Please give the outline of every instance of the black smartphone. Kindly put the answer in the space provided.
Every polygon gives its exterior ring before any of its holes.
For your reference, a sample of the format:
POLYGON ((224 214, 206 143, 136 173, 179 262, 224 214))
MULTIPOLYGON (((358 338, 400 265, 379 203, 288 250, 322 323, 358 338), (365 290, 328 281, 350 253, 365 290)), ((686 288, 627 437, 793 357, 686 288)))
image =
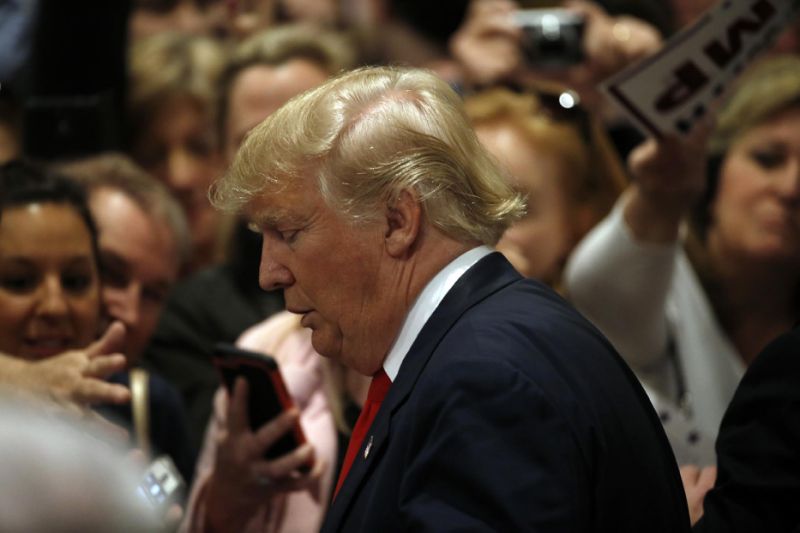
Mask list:
MULTIPOLYGON (((248 384, 248 410, 251 430, 255 431, 284 411, 290 409, 294 404, 288 392, 275 359, 266 354, 245 350, 229 344, 220 343, 215 346, 213 354, 213 362, 230 394, 238 377, 244 378, 248 384)), ((264 459, 275 459, 290 452, 307 441, 298 421, 294 427, 270 447, 264 454, 264 459)), ((311 462, 299 469, 304 472, 309 471, 312 465, 311 462)))
POLYGON ((586 21, 583 15, 571 10, 561 8, 551 9, 539 9, 518 9, 514 14, 514 20, 522 29, 522 49, 527 62, 532 66, 550 68, 562 68, 579 63, 584 60, 583 39, 586 21))

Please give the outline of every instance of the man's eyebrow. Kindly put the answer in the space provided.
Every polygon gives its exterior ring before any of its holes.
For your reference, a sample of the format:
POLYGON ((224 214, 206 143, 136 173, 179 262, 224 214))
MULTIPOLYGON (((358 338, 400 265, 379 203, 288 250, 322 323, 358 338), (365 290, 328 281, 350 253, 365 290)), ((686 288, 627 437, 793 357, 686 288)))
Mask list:
POLYGON ((298 217, 281 208, 272 208, 260 213, 257 213, 248 218, 250 227, 254 226, 258 228, 274 228, 281 224, 294 223, 298 221, 298 217))

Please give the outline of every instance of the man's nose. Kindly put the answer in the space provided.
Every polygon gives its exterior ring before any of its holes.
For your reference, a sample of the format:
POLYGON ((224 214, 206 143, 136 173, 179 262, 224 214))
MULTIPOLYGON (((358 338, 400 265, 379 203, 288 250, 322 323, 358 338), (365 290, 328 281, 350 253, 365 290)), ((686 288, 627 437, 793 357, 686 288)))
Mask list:
POLYGON ((266 234, 263 238, 262 251, 259 272, 259 284, 261 288, 268 291, 285 288, 293 284, 295 280, 291 272, 279 259, 274 252, 272 237, 266 234))

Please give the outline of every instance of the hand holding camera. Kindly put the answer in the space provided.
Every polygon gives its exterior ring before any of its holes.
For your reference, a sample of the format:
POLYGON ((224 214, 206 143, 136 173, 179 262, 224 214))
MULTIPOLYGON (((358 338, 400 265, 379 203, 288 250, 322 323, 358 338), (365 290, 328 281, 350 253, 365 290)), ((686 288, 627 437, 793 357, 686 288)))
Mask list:
POLYGON ((467 84, 484 85, 502 82, 510 82, 524 86, 544 79, 557 82, 576 90, 589 108, 599 107, 601 100, 597 87, 605 78, 624 67, 658 50, 662 44, 661 36, 655 28, 642 20, 627 16, 613 17, 596 3, 582 0, 567 1, 560 8, 546 9, 521 9, 517 3, 510 0, 473 0, 464 22, 452 39, 450 45, 452 55, 462 64, 467 84))
POLYGON ((521 42, 521 47, 526 63, 535 68, 565 68, 580 63, 584 58, 584 34, 586 23, 586 17, 582 12, 566 9, 526 9, 518 10, 513 13, 515 23, 522 29, 521 42))

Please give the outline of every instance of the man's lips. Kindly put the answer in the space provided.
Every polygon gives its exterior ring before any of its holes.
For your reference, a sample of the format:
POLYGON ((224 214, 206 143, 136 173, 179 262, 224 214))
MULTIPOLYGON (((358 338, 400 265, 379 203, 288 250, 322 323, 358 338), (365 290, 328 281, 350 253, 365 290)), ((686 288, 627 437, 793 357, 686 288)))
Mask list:
POLYGON ((287 307, 287 311, 292 313, 297 314, 302 316, 300 323, 302 327, 310 327, 308 322, 309 320, 310 314, 315 311, 312 309, 308 309, 291 307, 287 307))

